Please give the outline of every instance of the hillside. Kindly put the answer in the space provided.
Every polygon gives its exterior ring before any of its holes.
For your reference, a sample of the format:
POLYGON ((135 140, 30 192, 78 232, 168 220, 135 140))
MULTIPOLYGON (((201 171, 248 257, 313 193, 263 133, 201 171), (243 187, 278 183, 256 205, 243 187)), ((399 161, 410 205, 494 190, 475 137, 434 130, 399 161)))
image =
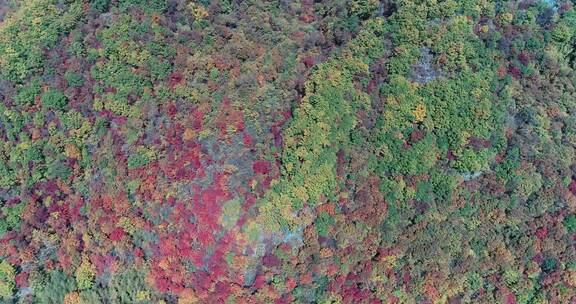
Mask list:
POLYGON ((0 0, 0 299, 2 303, 390 303, 425 304, 450 303, 555 304, 576 303, 576 2, 531 0, 349 0, 319 1, 201 0, 0 0))

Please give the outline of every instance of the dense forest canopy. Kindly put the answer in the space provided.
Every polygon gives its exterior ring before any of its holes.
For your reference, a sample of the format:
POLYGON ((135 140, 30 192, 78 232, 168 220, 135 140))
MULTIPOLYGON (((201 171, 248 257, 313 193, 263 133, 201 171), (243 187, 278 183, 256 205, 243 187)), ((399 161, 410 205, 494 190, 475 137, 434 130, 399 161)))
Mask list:
POLYGON ((424 304, 451 303, 553 304, 576 303, 576 0, 279 0, 0 0, 0 299, 2 303, 413 303, 424 304))

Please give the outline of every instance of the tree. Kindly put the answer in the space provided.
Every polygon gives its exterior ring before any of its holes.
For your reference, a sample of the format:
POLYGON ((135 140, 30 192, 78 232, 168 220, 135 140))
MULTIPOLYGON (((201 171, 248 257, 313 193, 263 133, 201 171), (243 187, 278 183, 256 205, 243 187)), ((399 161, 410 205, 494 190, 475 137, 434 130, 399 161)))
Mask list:
POLYGON ((94 282, 95 274, 95 268, 85 257, 82 262, 75 272, 76 282, 78 289, 83 290, 92 288, 94 282))
POLYGON ((54 89, 49 89, 42 95, 41 99, 42 105, 49 109, 56 110, 63 110, 66 106, 68 104, 68 100, 66 96, 61 91, 54 89))
POLYGON ((8 262, 4 260, 4 261, 0 262, 0 297, 3 299, 8 301, 12 298, 15 285, 15 276, 16 274, 14 268, 8 262))

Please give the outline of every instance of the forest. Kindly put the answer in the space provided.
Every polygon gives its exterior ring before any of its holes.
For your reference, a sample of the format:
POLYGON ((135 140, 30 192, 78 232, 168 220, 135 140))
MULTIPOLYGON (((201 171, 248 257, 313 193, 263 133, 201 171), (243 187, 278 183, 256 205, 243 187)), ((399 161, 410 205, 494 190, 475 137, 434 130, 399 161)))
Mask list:
POLYGON ((436 304, 576 304, 576 0, 0 0, 0 303, 80 304, 117 303, 183 304, 203 303, 436 304))

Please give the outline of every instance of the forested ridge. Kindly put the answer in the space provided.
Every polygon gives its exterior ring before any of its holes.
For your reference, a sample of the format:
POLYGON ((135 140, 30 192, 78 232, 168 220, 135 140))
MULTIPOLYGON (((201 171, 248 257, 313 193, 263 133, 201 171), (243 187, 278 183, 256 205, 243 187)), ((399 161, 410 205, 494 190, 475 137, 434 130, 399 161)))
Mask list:
POLYGON ((187 0, 0 0, 0 303, 358 303, 429 304, 450 303, 555 304, 576 303, 576 2, 563 0, 337 0, 333 1, 187 0))

